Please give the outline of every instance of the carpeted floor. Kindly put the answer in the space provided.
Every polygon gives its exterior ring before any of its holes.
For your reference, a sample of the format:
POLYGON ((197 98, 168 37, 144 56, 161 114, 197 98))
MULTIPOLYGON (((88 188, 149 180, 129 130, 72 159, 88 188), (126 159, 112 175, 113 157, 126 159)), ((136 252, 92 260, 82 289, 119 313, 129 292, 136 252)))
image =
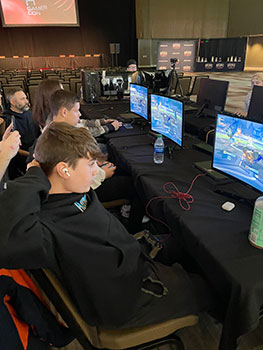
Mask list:
MULTIPOLYGON (((246 95, 250 91, 251 87, 251 76, 256 72, 239 72, 213 73, 213 72, 208 75, 212 79, 216 79, 229 81, 229 87, 226 101, 225 110, 230 112, 234 112, 238 110, 244 110, 244 103, 246 95)), ((197 75, 195 72, 190 75, 197 75)), ((201 75, 204 73, 198 73, 201 75)))

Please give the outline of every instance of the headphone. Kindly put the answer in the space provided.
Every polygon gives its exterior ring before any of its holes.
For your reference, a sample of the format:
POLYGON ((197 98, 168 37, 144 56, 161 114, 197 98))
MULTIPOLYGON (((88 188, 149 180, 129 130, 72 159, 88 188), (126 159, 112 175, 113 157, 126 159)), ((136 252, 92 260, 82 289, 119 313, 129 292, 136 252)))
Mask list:
POLYGON ((67 168, 63 168, 62 170, 66 175, 70 177, 70 174, 67 168))

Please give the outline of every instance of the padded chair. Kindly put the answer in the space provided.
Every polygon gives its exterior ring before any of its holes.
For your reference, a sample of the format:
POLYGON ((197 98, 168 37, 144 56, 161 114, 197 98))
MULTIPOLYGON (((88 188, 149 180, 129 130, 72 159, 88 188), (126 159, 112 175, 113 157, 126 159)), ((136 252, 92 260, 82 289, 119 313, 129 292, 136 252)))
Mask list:
POLYGON ((71 78, 69 79, 70 89, 73 93, 77 93, 76 87, 76 83, 81 83, 81 79, 79 78, 73 77, 75 78, 71 78))
POLYGON ((25 92, 26 88, 26 84, 24 80, 25 79, 21 79, 11 78, 13 79, 9 79, 8 84, 9 85, 21 85, 21 86, 25 92))
POLYGON ((7 78, 2 76, 0 76, 0 82, 3 84, 7 84, 7 78))
POLYGON ((48 79, 59 80, 60 78, 60 76, 55 74, 50 74, 46 75, 47 80, 48 79))
POLYGON ((195 76, 194 79, 192 86, 191 91, 189 91, 188 96, 195 95, 197 95, 199 91, 200 82, 201 78, 209 78, 209 76, 207 75, 201 75, 203 76, 199 75, 201 76, 195 76))
POLYGON ((82 82, 80 81, 75 83, 76 89, 76 93, 79 98, 81 98, 81 92, 82 82))
POLYGON ((41 77, 40 79, 32 79, 30 78, 28 83, 30 84, 28 85, 39 85, 42 81, 41 77))
POLYGON ((65 75, 63 76, 63 80, 68 83, 70 82, 68 81, 72 78, 76 78, 76 76, 71 74, 72 75, 65 75))
POLYGON ((70 91, 70 87, 69 83, 66 83, 62 82, 62 87, 63 85, 64 90, 69 91, 70 91))
POLYGON ((41 270, 34 270, 30 272, 55 307, 85 350, 104 349, 113 349, 117 350, 130 348, 137 349, 150 349, 159 348, 163 345, 169 344, 173 350, 183 350, 184 346, 180 339, 175 333, 177 330, 194 325, 198 322, 198 316, 194 315, 190 315, 148 326, 129 329, 113 330, 108 330, 98 327, 90 326, 85 322, 72 302, 69 295, 53 273, 46 269, 41 270))
POLYGON ((28 90, 30 102, 33 106, 34 100, 34 96, 35 92, 38 87, 38 83, 37 85, 28 85, 28 90))
MULTIPOLYGON (((180 83, 182 89, 183 95, 184 96, 186 96, 189 92, 189 90, 191 82, 191 77, 189 76, 187 77, 182 77, 178 79, 180 83)), ((179 87, 179 86, 178 82, 176 85, 175 92, 173 93, 180 95, 181 95, 181 91, 179 87)))

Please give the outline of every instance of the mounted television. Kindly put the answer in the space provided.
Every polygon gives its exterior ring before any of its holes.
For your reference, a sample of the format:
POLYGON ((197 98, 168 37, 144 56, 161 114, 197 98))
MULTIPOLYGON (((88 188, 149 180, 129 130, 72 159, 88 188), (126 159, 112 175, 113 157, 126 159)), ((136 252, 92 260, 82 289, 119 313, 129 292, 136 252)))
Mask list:
POLYGON ((253 88, 249 106, 248 113, 247 117, 252 120, 262 123, 263 121, 263 86, 254 86, 253 88))
POLYGON ((156 132, 161 134, 174 142, 181 147, 183 146, 183 121, 184 109, 183 102, 175 99, 164 96, 153 94, 151 94, 151 129, 156 132))
POLYGON ((263 124, 252 121, 222 114, 218 114, 217 119, 212 165, 212 168, 243 182, 253 188, 262 192, 263 190, 263 124))
POLYGON ((207 109, 207 115, 216 117, 217 112, 221 112, 224 110, 227 94, 229 83, 228 81, 217 80, 213 79, 205 78, 200 78, 200 84, 199 89, 197 97, 197 104, 201 106, 201 108, 197 114, 200 114, 207 109), (213 111, 217 111, 214 114, 213 111))
POLYGON ((130 112, 134 113, 142 117, 147 120, 148 118, 148 90, 147 88, 140 85, 134 84, 130 84, 130 112))
POLYGON ((77 0, 59 0, 55 1, 51 0, 0 0, 1 18, 3 27, 23 27, 30 26, 28 27, 43 26, 79 26, 78 12, 77 7, 77 0))

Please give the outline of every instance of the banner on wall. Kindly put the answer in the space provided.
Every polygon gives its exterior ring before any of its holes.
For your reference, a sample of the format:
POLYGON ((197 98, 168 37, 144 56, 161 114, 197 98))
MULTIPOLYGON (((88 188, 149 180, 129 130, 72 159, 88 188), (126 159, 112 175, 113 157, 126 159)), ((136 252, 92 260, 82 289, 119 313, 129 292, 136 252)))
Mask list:
POLYGON ((157 70, 166 70, 171 68, 171 64, 170 59, 177 59, 175 67, 177 71, 182 72, 192 72, 194 69, 194 64, 196 53, 196 40, 176 40, 172 41, 162 41, 158 42, 157 70))

